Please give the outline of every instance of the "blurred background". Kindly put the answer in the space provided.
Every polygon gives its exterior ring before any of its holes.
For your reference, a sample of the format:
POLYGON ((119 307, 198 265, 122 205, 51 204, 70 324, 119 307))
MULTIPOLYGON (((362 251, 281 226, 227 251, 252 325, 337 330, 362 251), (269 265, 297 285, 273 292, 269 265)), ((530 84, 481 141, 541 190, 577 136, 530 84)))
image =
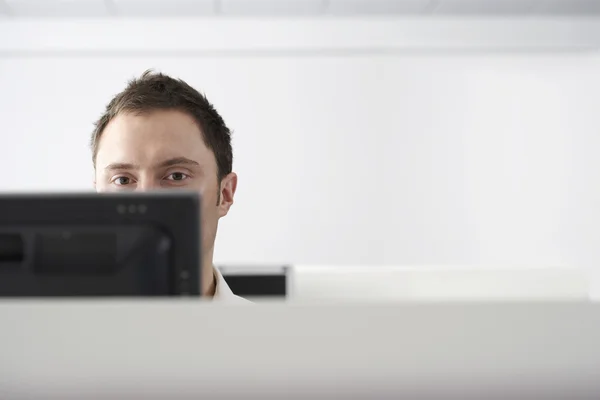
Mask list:
POLYGON ((124 87, 127 81, 150 68, 184 79, 210 99, 234 132, 234 169, 240 177, 235 207, 220 225, 215 257, 217 265, 240 274, 266 269, 304 271, 294 282, 313 282, 301 289, 314 295, 334 292, 341 283, 362 287, 369 278, 374 282, 363 295, 505 293, 516 289, 521 297, 546 291, 595 295, 600 279, 600 0, 12 0, 0 0, 0 191, 92 191, 92 167, 89 143, 92 125, 110 98, 124 87))

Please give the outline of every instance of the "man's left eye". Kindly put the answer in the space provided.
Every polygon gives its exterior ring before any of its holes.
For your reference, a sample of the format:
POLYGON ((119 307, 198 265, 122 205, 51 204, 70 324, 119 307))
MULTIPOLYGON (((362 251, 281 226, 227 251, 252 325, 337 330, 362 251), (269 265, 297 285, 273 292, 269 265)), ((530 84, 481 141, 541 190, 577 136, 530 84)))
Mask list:
POLYGON ((177 172, 169 174, 167 178, 168 180, 179 181, 186 180, 184 179, 188 178, 187 174, 185 174, 180 172, 177 172))

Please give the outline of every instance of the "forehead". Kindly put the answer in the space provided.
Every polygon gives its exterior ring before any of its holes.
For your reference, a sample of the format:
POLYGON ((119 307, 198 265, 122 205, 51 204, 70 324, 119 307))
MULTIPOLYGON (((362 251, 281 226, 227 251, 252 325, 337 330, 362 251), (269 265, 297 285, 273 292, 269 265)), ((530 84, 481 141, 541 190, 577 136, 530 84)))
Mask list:
POLYGON ((216 166, 214 155, 206 146, 203 139, 203 134, 194 119, 186 113, 173 110, 159 110, 141 114, 121 113, 111 120, 103 131, 98 144, 96 159, 97 168, 102 168, 109 164, 117 162, 148 166, 167 159, 179 157, 185 157, 195 161, 205 167, 216 166))

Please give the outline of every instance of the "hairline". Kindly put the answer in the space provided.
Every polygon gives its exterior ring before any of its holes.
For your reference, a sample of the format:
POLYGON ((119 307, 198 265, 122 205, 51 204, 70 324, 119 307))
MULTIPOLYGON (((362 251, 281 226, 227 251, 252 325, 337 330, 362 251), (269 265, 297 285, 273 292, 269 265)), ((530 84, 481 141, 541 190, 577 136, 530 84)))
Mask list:
POLYGON ((99 148, 100 140, 104 132, 110 123, 120 115, 129 115, 140 116, 149 115, 155 112, 166 111, 175 111, 186 115, 191 118, 198 129, 204 144, 213 155, 217 169, 217 176, 221 181, 226 175, 220 177, 221 172, 216 157, 215 151, 208 145, 206 135, 200 123, 192 113, 182 107, 168 107, 152 106, 135 108, 125 106, 121 107, 118 107, 114 113, 105 113, 107 120, 101 128, 99 126, 95 128, 92 146, 93 155, 93 164, 96 169, 96 161, 99 148))

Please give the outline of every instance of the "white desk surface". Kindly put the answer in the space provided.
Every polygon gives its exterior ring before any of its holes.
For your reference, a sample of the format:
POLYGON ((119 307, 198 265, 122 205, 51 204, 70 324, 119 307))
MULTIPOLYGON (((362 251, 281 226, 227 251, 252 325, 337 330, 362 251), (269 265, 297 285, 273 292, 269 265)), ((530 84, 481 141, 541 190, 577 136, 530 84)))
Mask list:
POLYGON ((600 304, 582 303, 492 303, 470 304, 455 303, 357 304, 267 304, 244 306, 224 306, 188 300, 156 301, 8 301, 0 302, 0 396, 1 400, 24 399, 187 399, 241 398, 245 399, 356 398, 374 399, 393 398, 456 398, 517 399, 600 398, 600 304))

